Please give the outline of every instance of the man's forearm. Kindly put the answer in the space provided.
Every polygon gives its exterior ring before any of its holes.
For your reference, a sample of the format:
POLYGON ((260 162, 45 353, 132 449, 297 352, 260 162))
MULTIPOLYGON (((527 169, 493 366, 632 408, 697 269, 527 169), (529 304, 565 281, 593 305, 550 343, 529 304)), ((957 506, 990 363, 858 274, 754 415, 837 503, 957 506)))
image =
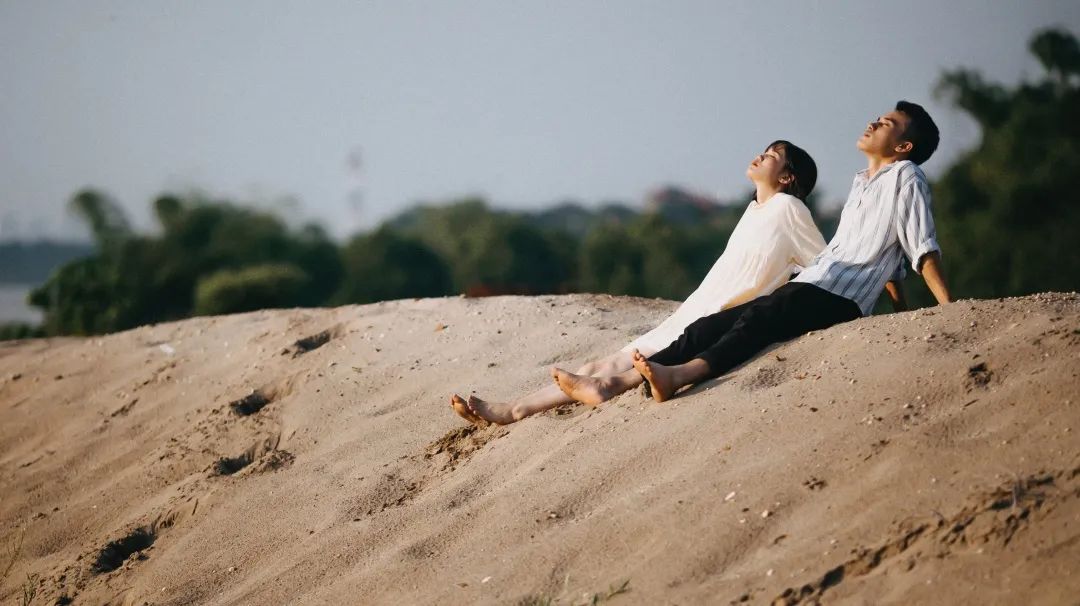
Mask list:
POLYGON ((945 304, 952 301, 943 273, 940 262, 940 253, 936 251, 924 256, 921 263, 921 273, 925 282, 939 304, 945 304))

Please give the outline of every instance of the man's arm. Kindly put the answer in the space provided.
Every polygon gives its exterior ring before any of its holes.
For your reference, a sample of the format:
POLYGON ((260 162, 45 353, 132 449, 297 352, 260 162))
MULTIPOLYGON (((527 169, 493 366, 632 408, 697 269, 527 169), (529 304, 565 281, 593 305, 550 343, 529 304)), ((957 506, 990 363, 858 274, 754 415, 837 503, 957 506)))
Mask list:
POLYGON ((906 311, 908 309, 902 285, 899 281, 891 280, 886 283, 885 288, 893 308, 894 312, 906 311))
POLYGON ((920 272, 928 287, 940 305, 941 304, 951 303, 952 299, 945 281, 944 275, 940 263, 941 256, 939 251, 933 251, 923 256, 920 262, 920 272))

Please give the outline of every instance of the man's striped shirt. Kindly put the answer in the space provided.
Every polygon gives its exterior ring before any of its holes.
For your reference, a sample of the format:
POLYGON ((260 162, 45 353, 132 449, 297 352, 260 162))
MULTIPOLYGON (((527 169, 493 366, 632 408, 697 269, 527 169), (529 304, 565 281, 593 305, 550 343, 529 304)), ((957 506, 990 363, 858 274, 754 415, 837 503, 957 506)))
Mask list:
POLYGON ((925 175, 917 165, 907 159, 883 167, 872 178, 868 178, 866 169, 857 173, 842 212, 837 232, 827 246, 815 259, 813 264, 797 276, 793 281, 813 284, 832 293, 854 301, 865 315, 869 315, 887 280, 904 277, 903 263, 905 255, 917 273, 920 269, 922 256, 939 250, 931 208, 931 195, 925 175))

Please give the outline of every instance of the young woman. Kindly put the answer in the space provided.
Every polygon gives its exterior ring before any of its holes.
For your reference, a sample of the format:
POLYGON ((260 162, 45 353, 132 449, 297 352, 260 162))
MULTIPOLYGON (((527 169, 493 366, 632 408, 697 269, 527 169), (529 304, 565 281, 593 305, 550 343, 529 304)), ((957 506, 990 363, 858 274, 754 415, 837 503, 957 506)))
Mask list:
MULTIPOLYGON (((607 357, 586 363, 575 374, 603 378, 633 369, 635 349, 645 356, 658 352, 680 336, 686 327, 698 319, 768 294, 785 284, 798 268, 807 267, 826 245, 802 199, 809 195, 816 183, 817 169, 811 155, 790 142, 779 140, 771 144, 749 164, 746 174, 756 187, 756 193, 729 239, 726 248, 697 289, 673 313, 658 326, 607 357)), ((467 400, 455 394, 449 403, 458 415, 478 425, 512 423, 528 416, 574 401, 556 383, 523 397, 508 402, 490 402, 472 395, 467 400)))

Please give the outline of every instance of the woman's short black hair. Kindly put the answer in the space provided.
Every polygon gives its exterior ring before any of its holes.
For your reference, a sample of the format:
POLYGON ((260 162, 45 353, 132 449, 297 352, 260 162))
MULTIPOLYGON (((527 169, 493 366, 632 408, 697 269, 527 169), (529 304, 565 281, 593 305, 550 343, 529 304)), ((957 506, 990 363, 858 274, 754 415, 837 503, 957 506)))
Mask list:
POLYGON ((913 162, 920 165, 932 156, 938 145, 940 137, 938 128, 926 110, 921 105, 902 100, 897 102, 895 110, 905 114, 909 119, 909 123, 903 135, 904 140, 913 143, 913 148, 907 158, 913 162))
POLYGON ((782 191, 805 201, 815 187, 817 176, 817 167, 813 159, 806 151, 786 140, 777 140, 766 146, 766 152, 770 149, 783 149, 785 157, 785 167, 787 171, 793 178, 789 183, 784 186, 782 191))

